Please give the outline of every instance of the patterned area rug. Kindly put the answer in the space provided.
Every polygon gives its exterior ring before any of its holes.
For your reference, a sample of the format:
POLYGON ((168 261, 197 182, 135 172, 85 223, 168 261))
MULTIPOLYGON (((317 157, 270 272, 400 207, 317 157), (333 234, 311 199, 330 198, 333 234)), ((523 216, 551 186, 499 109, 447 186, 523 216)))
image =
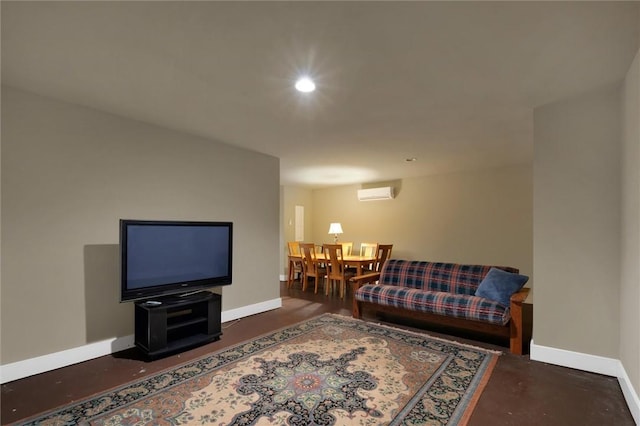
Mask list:
POLYGON ((30 420, 28 424, 49 425, 78 424, 105 425, 343 425, 460 425, 465 424, 496 362, 498 353, 381 325, 332 314, 326 314, 266 335, 95 397, 30 420))

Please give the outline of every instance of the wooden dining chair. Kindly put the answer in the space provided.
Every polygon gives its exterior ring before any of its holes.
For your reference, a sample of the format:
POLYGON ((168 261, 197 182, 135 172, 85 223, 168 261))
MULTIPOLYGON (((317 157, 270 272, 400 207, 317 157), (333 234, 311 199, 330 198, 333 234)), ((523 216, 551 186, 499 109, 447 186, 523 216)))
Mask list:
POLYGON ((308 285, 309 278, 313 278, 315 282, 315 292, 317 294, 319 281, 323 280, 327 273, 327 269, 319 264, 316 254, 315 244, 311 243, 300 243, 300 248, 302 253, 303 265, 303 284, 302 288, 304 292, 308 285))
POLYGON ((380 272, 385 262, 390 259, 393 246, 393 244, 379 244, 377 248, 376 259, 375 263, 374 272, 380 272))
POLYGON ((340 244, 342 247, 342 252, 343 256, 347 256, 352 254, 353 246, 353 242, 341 242, 340 244))
POLYGON ((376 254, 378 244, 376 243, 361 243, 360 248, 360 256, 367 256, 374 257, 376 254))
POLYGON ((329 295, 329 288, 333 288, 333 284, 336 283, 339 285, 339 292, 340 298, 344 298, 348 280, 357 273, 348 271, 344 264, 342 248, 342 244, 324 244, 324 250, 327 261, 327 284, 325 288, 325 294, 329 295))
POLYGON ((393 244, 378 244, 374 262, 371 265, 371 267, 363 269, 363 274, 371 273, 376 272, 380 272, 384 263, 390 258, 393 244))
POLYGON ((288 242, 288 273, 287 288, 291 288, 295 279, 295 276, 297 273, 299 278, 302 278, 303 270, 303 266, 302 255, 300 249, 300 242, 288 242))
MULTIPOLYGON (((376 243, 361 243, 360 248, 360 256, 364 256, 368 257, 375 258, 378 244, 376 243)), ((375 263, 373 260, 371 263, 361 266, 363 273, 366 273, 375 270, 375 263)))

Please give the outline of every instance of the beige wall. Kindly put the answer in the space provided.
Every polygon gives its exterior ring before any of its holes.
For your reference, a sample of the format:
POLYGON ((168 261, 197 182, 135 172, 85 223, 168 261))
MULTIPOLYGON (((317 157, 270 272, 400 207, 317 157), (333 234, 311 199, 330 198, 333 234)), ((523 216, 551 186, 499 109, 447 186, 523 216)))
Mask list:
POLYGON ((278 216, 279 160, 275 158, 50 99, 3 87, 2 94, 2 222, 1 308, 2 363, 6 364, 133 333, 133 303, 118 303, 118 218, 221 220, 234 221, 234 283, 222 289, 223 311, 278 298, 278 216), (251 179, 247 179, 246 170, 251 170, 251 179), (262 253, 257 258, 249 253, 262 253))
POLYGON ((341 222, 344 233, 338 240, 354 242, 355 249, 363 242, 394 243, 392 257, 409 259, 469 263, 509 265, 519 268, 523 274, 532 275, 532 169, 530 165, 518 165, 482 171, 411 178, 389 183, 395 187, 396 199, 364 202, 357 200, 356 192, 360 185, 353 185, 313 190, 313 241, 319 243, 333 242, 333 237, 327 233, 330 222, 341 222))
POLYGON ((635 390, 636 394, 640 394, 640 239, 640 79, 640 50, 626 76, 623 94, 622 197, 621 268, 620 309, 620 359, 635 390))
POLYGON ((619 358, 620 205, 620 87, 613 87, 600 90, 572 99, 534 109, 534 201, 533 208, 534 274, 535 278, 533 339, 537 345, 614 358, 619 358))

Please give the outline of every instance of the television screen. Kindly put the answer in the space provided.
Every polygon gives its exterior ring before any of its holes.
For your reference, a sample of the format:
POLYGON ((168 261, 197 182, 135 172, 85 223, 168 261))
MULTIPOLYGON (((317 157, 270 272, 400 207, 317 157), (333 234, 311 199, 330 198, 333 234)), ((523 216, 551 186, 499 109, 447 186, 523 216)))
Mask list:
POLYGON ((121 301, 144 299, 181 293, 188 293, 210 287, 232 284, 232 222, 159 221, 131 220, 121 219, 120 224, 121 284, 121 301))

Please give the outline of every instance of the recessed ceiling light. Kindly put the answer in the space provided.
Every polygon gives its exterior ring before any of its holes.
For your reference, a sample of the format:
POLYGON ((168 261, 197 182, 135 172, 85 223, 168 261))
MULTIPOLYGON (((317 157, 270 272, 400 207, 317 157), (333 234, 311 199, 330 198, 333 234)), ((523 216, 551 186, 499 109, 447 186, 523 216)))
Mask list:
POLYGON ((316 86, 314 82, 311 78, 307 77, 302 77, 297 80, 295 84, 295 88, 299 91, 305 93, 313 92, 315 90, 316 86))

